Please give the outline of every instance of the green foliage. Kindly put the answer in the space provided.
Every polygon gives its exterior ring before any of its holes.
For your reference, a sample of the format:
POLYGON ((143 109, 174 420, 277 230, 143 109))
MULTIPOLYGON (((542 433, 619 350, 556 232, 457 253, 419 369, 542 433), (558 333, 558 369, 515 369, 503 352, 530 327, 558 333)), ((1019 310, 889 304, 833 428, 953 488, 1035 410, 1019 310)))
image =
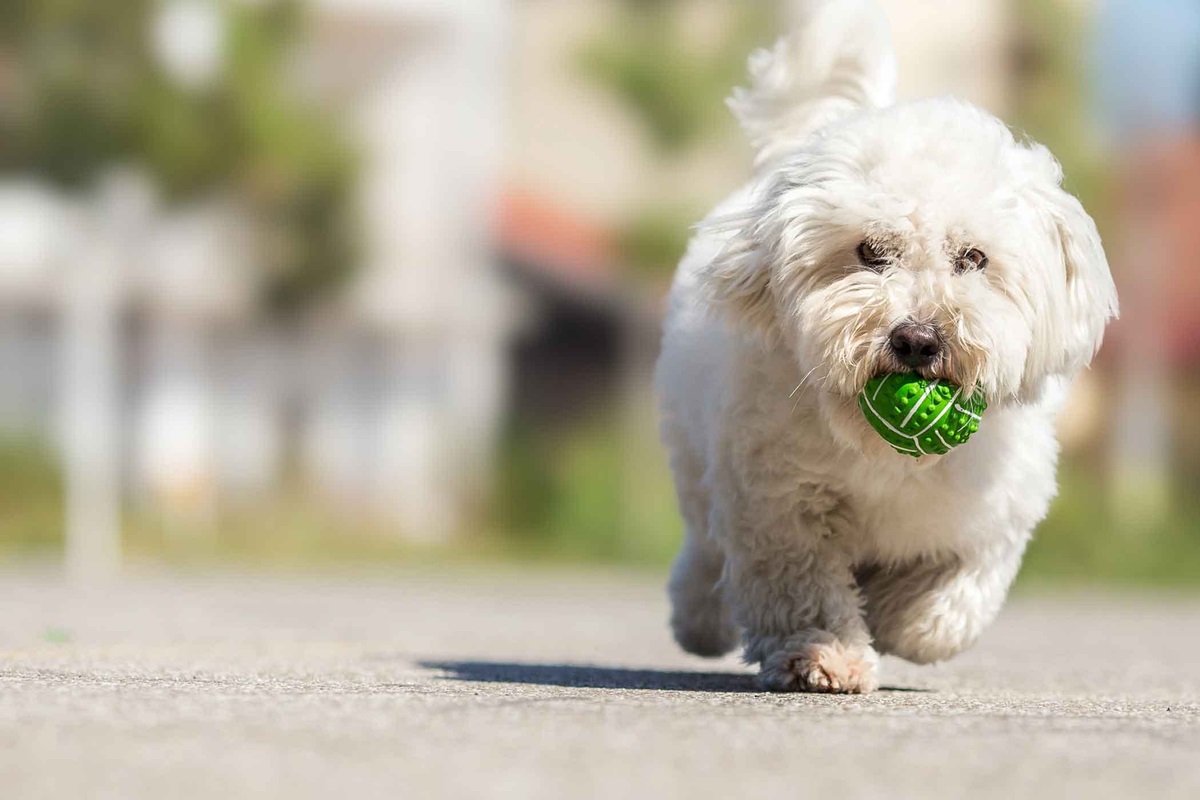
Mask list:
MULTIPOLYGON (((613 420, 595 420, 574 429, 553 434, 529 429, 514 432, 506 443, 499 471, 498 518, 503 536, 496 552, 524 558, 582 560, 660 567, 668 563, 679 543, 682 532, 669 473, 654 439, 622 436, 613 420)), ((1025 559, 1020 579, 1023 585, 1077 585, 1193 586, 1200 571, 1200 540, 1193 535, 1200 527, 1200 505, 1185 496, 1161 527, 1133 532, 1119 527, 1104 499, 1104 478, 1089 468, 1090 459, 1077 458, 1063 466, 1060 493, 1045 521, 1039 526, 1025 559)))
POLYGON ((615 26, 592 41, 582 52, 580 62, 585 75, 614 93, 644 125, 652 140, 665 153, 677 153, 722 127, 726 118, 720 101, 744 74, 746 53, 755 45, 762 43, 771 21, 771 3, 753 2, 738 7, 725 38, 715 45, 697 43, 689 36, 679 0, 627 1, 622 3, 615 26))
POLYGON ((1017 0, 1017 41, 1013 58, 1013 79, 1016 86, 1014 109, 1014 127, 1050 148, 1063 165, 1066 187, 1078 196, 1103 228, 1105 191, 1108 176, 1105 163, 1094 145, 1090 122, 1086 49, 1086 20, 1079 4, 1058 0, 1017 0))
POLYGON ((9 552, 23 553, 49 551, 61 548, 63 540, 62 510, 64 498, 61 476, 47 449, 28 441, 0 440, 0 485, 3 489, 3 500, 0 504, 0 553, 9 552))
POLYGON ((260 229, 266 298, 273 309, 290 310, 336 288, 350 275, 355 261, 352 198, 356 168, 354 155, 332 121, 291 89, 285 71, 304 18, 293 0, 224 4, 225 61, 212 84, 196 89, 174 82, 155 57, 149 31, 159 4, 150 0, 6 0, 0 26, 0 171, 37 175, 69 189, 81 189, 114 164, 131 162, 146 167, 169 200, 184 201, 224 192, 246 208, 260 229))
MULTIPOLYGON (((680 155, 702 142, 729 129, 733 118, 724 110, 723 99, 745 76, 745 60, 751 49, 766 43, 773 28, 775 4, 764 0, 722 7, 729 20, 717 42, 693 36, 682 0, 625 0, 618 7, 615 23, 586 45, 578 62, 585 76, 614 95, 640 124, 664 161, 680 155)), ((638 276, 656 278, 669 274, 681 257, 689 236, 689 226, 709 199, 701 198, 698 208, 648 206, 632 214, 620 229, 618 244, 622 259, 638 276)))
POLYGON ((622 255, 624 264, 640 276, 656 277, 669 275, 681 258, 691 235, 691 223, 696 219, 696 212, 689 209, 663 208, 650 208, 632 217, 618 230, 617 245, 622 255))
POLYGON ((579 559, 619 563, 662 565, 668 563, 680 541, 681 529, 670 478, 655 437, 622 436, 620 425, 598 420, 555 434, 530 430, 515 431, 509 438, 498 473, 498 519, 508 545, 526 557, 579 559))
MULTIPOLYGON (((481 535, 464 540, 459 547, 434 551, 404 545, 386 531, 324 511, 301 492, 246 510, 222 515, 215 530, 182 541, 168 536, 150 519, 132 515, 124 535, 130 558, 148 557, 180 564, 242 563, 323 567, 347 563, 447 562, 490 564, 511 559, 598 562, 663 568, 679 545, 681 529, 670 477, 653 437, 618 437, 616 424, 596 421, 556 434, 531 430, 515 431, 507 441, 498 474, 499 537, 481 535)), ((1135 532, 1120 529, 1104 501, 1103 481, 1079 458, 1062 469, 1060 495, 1030 545, 1020 577, 1022 585, 1105 584, 1193 587, 1200 572, 1200 507, 1183 486, 1176 487, 1182 499, 1162 526, 1135 532)), ((61 474, 46 450, 26 442, 0 442, 0 486, 5 487, 0 510, 0 556, 54 553, 63 546, 61 474)))
POLYGON ((1027 552, 1021 575, 1022 583, 1049 585, 1066 583, 1117 584, 1194 587, 1200 571, 1200 538, 1194 534, 1200 529, 1200 505, 1180 487, 1180 500, 1163 523, 1147 529, 1129 530, 1119 526, 1105 497, 1103 478, 1088 469, 1088 465, 1077 462, 1060 469, 1060 492, 1047 518, 1039 527, 1027 552))

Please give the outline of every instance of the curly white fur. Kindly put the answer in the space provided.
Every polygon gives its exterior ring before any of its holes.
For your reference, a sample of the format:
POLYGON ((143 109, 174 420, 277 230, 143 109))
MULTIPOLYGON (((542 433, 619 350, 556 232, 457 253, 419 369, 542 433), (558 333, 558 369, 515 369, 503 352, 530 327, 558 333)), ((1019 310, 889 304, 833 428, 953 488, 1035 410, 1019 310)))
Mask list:
POLYGON ((707 656, 729 651, 741 637, 747 661, 759 663, 768 689, 860 692, 876 688, 879 651, 923 663, 948 658, 972 643, 999 610, 1026 545, 1056 491, 1054 418, 1071 377, 1091 360, 1118 303, 1096 228, 1077 200, 1061 189, 1061 168, 1045 148, 1016 140, 1003 122, 966 103, 945 97, 892 106, 893 60, 883 18, 870 2, 828 0, 812 4, 798 33, 751 60, 753 84, 730 102, 760 150, 756 178, 702 223, 675 278, 657 375, 667 444, 688 533, 670 581, 675 637, 687 650, 707 656), (945 355, 924 371, 986 392, 990 405, 978 435, 948 455, 913 459, 893 452, 863 420, 853 398, 872 375, 902 368, 886 345, 895 325, 912 320, 936 325, 945 340, 945 355), (855 251, 864 238, 886 247, 892 259, 880 272, 861 265, 855 251), (954 259, 966 248, 978 248, 989 257, 986 270, 957 273, 954 259))

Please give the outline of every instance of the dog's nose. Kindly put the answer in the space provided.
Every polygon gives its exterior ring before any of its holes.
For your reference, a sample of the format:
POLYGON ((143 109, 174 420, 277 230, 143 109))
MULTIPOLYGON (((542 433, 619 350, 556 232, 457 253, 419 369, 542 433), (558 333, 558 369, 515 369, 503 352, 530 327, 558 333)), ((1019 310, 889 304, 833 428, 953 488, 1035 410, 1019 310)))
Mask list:
POLYGON ((907 366, 915 368, 928 366, 936 360, 941 352, 942 346, 941 336, 934 325, 908 322, 897 326, 892 332, 890 338, 890 347, 899 361, 907 366))

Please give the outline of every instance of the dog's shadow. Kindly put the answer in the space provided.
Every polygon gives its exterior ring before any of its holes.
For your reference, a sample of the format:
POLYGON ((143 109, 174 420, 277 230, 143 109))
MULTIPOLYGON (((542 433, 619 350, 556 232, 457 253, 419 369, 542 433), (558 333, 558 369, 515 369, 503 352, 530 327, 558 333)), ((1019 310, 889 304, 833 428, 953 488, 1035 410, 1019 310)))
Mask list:
MULTIPOLYGON (((443 679, 474 682, 527 684, 559 687, 625 690, 655 690, 721 693, 763 693, 756 676, 748 673, 673 671, 650 669, 633 669, 587 665, 522 663, 458 660, 454 661, 421 661, 422 668, 444 672, 443 679)), ((930 690, 896 687, 882 687, 882 691, 921 692, 930 690)))
POLYGON ((446 679, 476 682, 527 684, 579 688, 716 692, 761 692, 754 675, 734 672, 700 672, 621 668, 586 665, 475 661, 421 661, 420 667, 443 672, 446 679))

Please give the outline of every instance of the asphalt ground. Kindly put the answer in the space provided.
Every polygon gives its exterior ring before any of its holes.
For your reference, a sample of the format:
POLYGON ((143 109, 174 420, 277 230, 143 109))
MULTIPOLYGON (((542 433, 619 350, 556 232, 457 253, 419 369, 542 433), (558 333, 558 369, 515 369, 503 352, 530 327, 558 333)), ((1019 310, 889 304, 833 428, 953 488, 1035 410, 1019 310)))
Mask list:
POLYGON ((760 797, 772 792, 791 797, 1200 798, 1200 598, 1096 593, 1019 596, 975 649, 946 664, 924 668, 885 658, 882 691, 868 696, 777 695, 759 692, 751 672, 733 658, 709 662, 678 652, 666 630, 666 603, 657 579, 646 576, 514 572, 357 574, 334 577, 134 574, 116 586, 72 590, 49 570, 0 572, 0 798, 391 798, 760 797))

